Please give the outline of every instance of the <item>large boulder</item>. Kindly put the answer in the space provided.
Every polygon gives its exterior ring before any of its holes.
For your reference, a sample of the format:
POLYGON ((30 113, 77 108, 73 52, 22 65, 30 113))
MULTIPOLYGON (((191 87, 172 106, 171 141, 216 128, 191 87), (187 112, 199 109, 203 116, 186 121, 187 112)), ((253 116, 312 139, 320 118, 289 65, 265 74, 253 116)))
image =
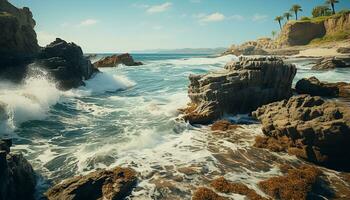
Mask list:
POLYGON ((50 74, 54 77, 58 84, 58 87, 65 90, 80 86, 84 84, 83 80, 86 80, 92 77, 92 75, 98 71, 91 63, 88 59, 84 57, 82 49, 77 45, 73 43, 68 43, 61 39, 57 38, 56 40, 42 49, 40 53, 39 58, 36 63, 48 70, 50 74))
POLYGON ((312 68, 314 70, 326 70, 338 68, 345 68, 350 67, 350 58, 346 57, 325 57, 317 62, 312 68))
POLYGON ((11 140, 0 140, 0 199, 7 200, 33 200, 35 191, 36 181, 36 177, 32 167, 26 159, 20 154, 11 153, 10 148, 12 144, 11 140))
POLYGON ((18 80, 24 77, 25 73, 25 65, 29 62, 35 57, 39 50, 36 34, 34 30, 35 22, 32 14, 29 8, 25 7, 21 9, 17 8, 11 4, 6 0, 0 0, 0 78, 7 78, 13 80, 18 80))
POLYGON ((183 118, 191 123, 198 123, 202 124, 209 123, 226 113, 231 114, 248 113, 265 104, 288 98, 292 95, 291 83, 297 71, 295 65, 285 64, 282 59, 271 57, 258 57, 256 58, 242 57, 236 62, 228 63, 224 70, 212 72, 204 75, 189 75, 190 83, 188 92, 191 102, 188 108, 182 110, 184 114, 183 118))
POLYGON ((144 64, 140 62, 135 62, 133 58, 130 54, 126 53, 127 54, 124 54, 108 56, 94 63, 94 66, 98 68, 109 67, 115 67, 120 64, 123 64, 127 66, 138 66, 144 64))
POLYGON ((111 170, 100 170, 96 171, 84 176, 79 176, 71 178, 49 189, 46 195, 49 200, 73 199, 76 200, 95 200, 99 199, 110 200, 119 200, 123 199, 129 195, 134 187, 135 187, 137 182, 136 173, 134 170, 127 168, 123 168, 117 167, 111 170))
POLYGON ((309 78, 304 78, 298 81, 295 88, 297 93, 302 94, 309 94, 313 96, 336 97, 339 97, 347 99, 350 99, 350 83, 343 82, 339 82, 331 83, 320 81, 315 77, 311 77, 309 78))
POLYGON ((253 116, 262 122, 262 130, 266 137, 257 139, 256 147, 268 148, 274 151, 286 151, 291 154, 315 163, 345 170, 350 170, 350 156, 349 152, 350 142, 350 109, 347 105, 333 101, 326 101, 317 96, 313 97, 308 95, 293 96, 288 100, 277 102, 262 106, 252 113, 253 116))

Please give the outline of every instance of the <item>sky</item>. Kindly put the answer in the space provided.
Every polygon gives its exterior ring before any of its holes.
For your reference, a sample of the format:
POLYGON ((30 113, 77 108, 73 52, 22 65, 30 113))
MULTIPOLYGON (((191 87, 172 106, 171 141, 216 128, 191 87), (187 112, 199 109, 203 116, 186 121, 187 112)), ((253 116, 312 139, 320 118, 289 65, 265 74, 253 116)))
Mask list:
MULTIPOLYGON (((262 37, 270 37, 273 30, 278 31, 279 27, 273 18, 286 12, 294 4, 299 4, 304 8, 299 16, 310 16, 312 8, 318 5, 324 4, 324 0, 164 0, 55 0, 8 0, 18 7, 29 7, 32 11, 37 24, 35 28, 38 36, 39 44, 43 46, 49 43, 58 37, 68 41, 72 41, 82 47, 85 53, 102 52, 128 52, 137 50, 158 49, 199 48, 227 47, 233 44, 239 44, 249 40, 253 40, 262 37)), ((340 0, 340 3, 336 5, 336 9, 350 8, 350 0, 340 0)))

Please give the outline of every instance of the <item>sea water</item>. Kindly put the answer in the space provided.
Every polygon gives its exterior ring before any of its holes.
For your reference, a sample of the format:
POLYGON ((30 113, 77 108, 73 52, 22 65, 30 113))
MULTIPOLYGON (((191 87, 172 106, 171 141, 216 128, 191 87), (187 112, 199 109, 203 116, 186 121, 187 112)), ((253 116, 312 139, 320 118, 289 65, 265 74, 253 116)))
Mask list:
MULTIPOLYGON (((121 65, 114 68, 104 68, 92 79, 85 81, 85 86, 65 92, 57 90, 54 83, 47 79, 44 72, 29 75, 22 84, 17 84, 1 81, 0 86, 0 105, 5 105, 5 113, 1 114, 0 129, 2 137, 13 138, 14 145, 13 150, 24 154, 36 171, 40 174, 38 188, 39 192, 45 191, 50 184, 59 182, 74 175, 85 174, 100 168, 111 168, 115 166, 125 166, 132 167, 141 174, 140 187, 133 195, 133 199, 153 199, 157 196, 155 186, 155 172, 159 173, 158 179, 164 177, 160 172, 166 172, 169 166, 175 168, 193 166, 200 168, 202 174, 208 176, 217 171, 225 172, 226 178, 233 180, 239 180, 256 189, 256 184, 258 180, 280 173, 266 160, 260 159, 263 164, 271 166, 268 171, 249 167, 249 161, 253 167, 256 158, 250 157, 249 150, 255 135, 261 134, 260 124, 244 125, 238 132, 243 136, 232 140, 213 138, 208 133, 210 132, 206 126, 192 126, 178 119, 178 109, 185 107, 189 100, 187 94, 188 78, 189 74, 202 74, 214 70, 222 69, 227 62, 239 59, 233 55, 213 58, 206 55, 175 55, 153 54, 135 54, 135 60, 143 62, 143 66, 131 67, 121 65), (236 169, 226 169, 224 165, 220 165, 220 158, 214 149, 219 147, 224 151, 237 152, 247 159, 236 169), (244 152, 248 152, 246 157, 244 152), (248 132, 250 136, 246 137, 248 132)), ((301 78, 315 76, 323 81, 342 81, 349 82, 350 69, 338 69, 330 71, 312 71, 311 67, 314 60, 297 60, 293 59, 288 61, 297 65, 298 71, 294 83, 301 78)), ((185 181, 199 185, 203 183, 199 176, 185 181)), ((184 198, 189 198, 190 193, 183 192, 184 198)), ((284 160, 295 159, 285 155, 284 160)), ((240 116, 227 116, 231 119, 235 119, 240 116)), ((173 170, 173 175, 180 174, 177 170, 173 170)), ((258 153, 251 152, 252 156, 258 153)))

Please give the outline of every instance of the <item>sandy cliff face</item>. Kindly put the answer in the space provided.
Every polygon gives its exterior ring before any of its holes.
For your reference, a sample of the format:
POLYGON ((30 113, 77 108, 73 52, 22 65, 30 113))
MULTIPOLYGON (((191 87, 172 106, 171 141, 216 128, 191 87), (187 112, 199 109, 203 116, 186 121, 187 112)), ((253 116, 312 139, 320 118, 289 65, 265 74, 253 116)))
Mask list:
POLYGON ((350 13, 329 17, 328 19, 322 20, 315 20, 295 21, 291 21, 284 26, 278 39, 277 38, 277 43, 281 46, 287 46, 306 45, 310 43, 313 39, 320 38, 334 34, 342 31, 346 31, 350 30, 350 13))
POLYGON ((35 22, 32 14, 29 8, 25 8, 19 9, 10 4, 7 0, 0 0, 0 52, 3 63, 7 59, 18 59, 18 57, 25 57, 30 56, 38 52, 39 48, 37 41, 37 37, 34 30, 35 22))

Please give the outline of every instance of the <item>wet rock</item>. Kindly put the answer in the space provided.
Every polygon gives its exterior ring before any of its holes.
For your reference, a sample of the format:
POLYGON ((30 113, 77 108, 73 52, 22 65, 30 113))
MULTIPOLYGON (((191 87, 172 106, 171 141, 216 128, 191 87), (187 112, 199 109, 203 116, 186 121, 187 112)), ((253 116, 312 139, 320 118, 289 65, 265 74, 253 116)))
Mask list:
POLYGON ((7 111, 7 104, 4 103, 0 101, 0 123, 3 121, 8 119, 9 117, 7 111))
POLYGON ((228 198, 223 197, 219 195, 212 190, 204 187, 199 187, 194 193, 192 197, 192 200, 228 200, 228 198))
POLYGON ((126 54, 114 55, 106 57, 94 63, 94 66, 98 68, 107 67, 115 67, 120 64, 123 64, 127 66, 138 66, 144 64, 140 62, 135 62, 131 55, 127 53, 126 54))
POLYGON ((312 77, 308 78, 304 78, 300 80, 296 83, 295 90, 296 88, 297 93, 302 94, 309 94, 313 96, 319 96, 334 97, 338 97, 339 95, 339 89, 336 84, 332 84, 324 82, 319 81, 316 77, 312 77))
POLYGON ((280 199, 289 200, 296 199, 301 200, 312 199, 312 193, 313 187, 317 184, 318 180, 322 173, 321 171, 314 167, 308 166, 303 166, 297 169, 290 169, 286 175, 277 177, 273 177, 267 180, 260 182, 259 185, 262 190, 275 199, 280 199))
POLYGON ((344 104, 332 101, 326 101, 319 97, 314 97, 307 95, 293 96, 291 99, 264 105, 251 114, 262 122, 263 132, 267 138, 261 138, 257 140, 256 146, 268 148, 274 151, 288 151, 288 153, 315 163, 343 170, 350 170, 349 154, 343 153, 349 151, 350 141, 350 108, 344 104))
POLYGON ((233 183, 228 181, 223 177, 221 177, 216 179, 211 182, 211 186, 216 190, 222 193, 234 193, 247 196, 249 200, 267 200, 267 198, 265 198, 259 195, 255 192, 255 190, 249 188, 245 185, 241 183, 233 183))
POLYGON ((82 49, 77 45, 73 43, 69 43, 59 38, 54 41, 41 50, 40 54, 39 59, 37 63, 48 70, 58 83, 58 88, 65 90, 77 87, 84 85, 83 79, 84 81, 92 77, 94 73, 99 71, 93 66, 89 60, 84 57, 82 49))
POLYGON ((349 58, 339 57, 327 57, 322 59, 318 62, 311 68, 314 70, 325 70, 339 68, 345 68, 350 67, 350 60, 349 58))
POLYGON ((16 154, 10 152, 10 148, 12 144, 11 140, 0 140, 0 199, 13 200, 33 200, 35 191, 36 181, 36 177, 32 167, 22 154, 16 154))
POLYGON ((98 199, 115 200, 123 199, 129 195, 134 187, 135 187, 137 182, 136 173, 134 170, 127 168, 122 168, 118 167, 111 170, 100 170, 89 174, 84 176, 80 176, 74 177, 63 182, 49 189, 46 195, 49 200, 73 199, 78 200, 94 200, 98 199))
POLYGON ((239 125, 235 125, 230 122, 226 120, 220 120, 216 121, 216 122, 212 124, 211 129, 213 131, 223 131, 234 130, 240 127, 239 125))
POLYGON ((229 63, 225 66, 225 70, 217 71, 202 75, 189 75, 190 83, 188 91, 191 102, 187 108, 182 110, 184 114, 183 118, 193 124, 204 124, 209 123, 226 113, 233 114, 244 113, 248 113, 265 104, 291 97, 292 92, 291 87, 292 81, 296 73, 296 69, 294 65, 290 65, 284 64, 283 60, 278 58, 266 57, 250 58, 242 56, 238 62, 229 63))

